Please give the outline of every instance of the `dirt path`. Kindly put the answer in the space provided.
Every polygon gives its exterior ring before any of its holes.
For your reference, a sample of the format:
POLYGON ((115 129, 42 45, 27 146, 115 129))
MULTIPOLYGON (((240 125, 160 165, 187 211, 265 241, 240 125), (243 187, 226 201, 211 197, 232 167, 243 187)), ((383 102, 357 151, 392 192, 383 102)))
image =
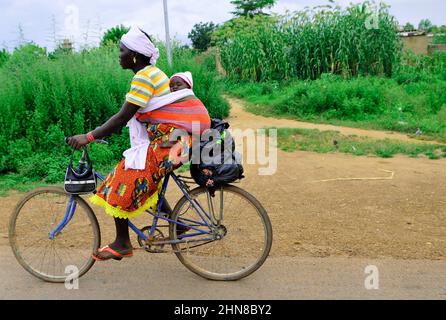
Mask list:
POLYGON ((344 135, 351 135, 364 136, 376 139, 390 139, 416 143, 443 144, 435 141, 427 141, 414 139, 405 134, 394 132, 389 132, 373 130, 369 130, 322 124, 317 124, 286 119, 279 119, 255 115, 244 110, 245 102, 239 99, 231 97, 226 97, 230 104, 231 108, 231 113, 229 120, 233 127, 242 128, 249 128, 256 129, 266 127, 283 127, 309 129, 317 129, 323 131, 338 131, 344 135))

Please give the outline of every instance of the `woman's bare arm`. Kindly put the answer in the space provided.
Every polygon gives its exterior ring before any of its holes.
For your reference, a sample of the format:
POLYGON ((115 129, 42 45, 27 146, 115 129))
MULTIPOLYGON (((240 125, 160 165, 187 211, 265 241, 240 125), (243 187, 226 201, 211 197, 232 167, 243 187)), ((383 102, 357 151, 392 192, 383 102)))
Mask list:
POLYGON ((93 136, 97 139, 101 139, 108 136, 121 130, 136 113, 140 107, 136 105, 132 104, 126 101, 123 106, 119 112, 113 116, 105 123, 101 126, 92 131, 93 136))
MULTIPOLYGON (((101 139, 108 136, 121 130, 136 113, 140 107, 129 102, 125 102, 120 111, 109 119, 108 121, 101 126, 95 129, 92 133, 95 139, 101 139)), ((68 144, 74 148, 79 149, 83 146, 89 143, 86 134, 83 134, 72 137, 68 139, 68 144)))

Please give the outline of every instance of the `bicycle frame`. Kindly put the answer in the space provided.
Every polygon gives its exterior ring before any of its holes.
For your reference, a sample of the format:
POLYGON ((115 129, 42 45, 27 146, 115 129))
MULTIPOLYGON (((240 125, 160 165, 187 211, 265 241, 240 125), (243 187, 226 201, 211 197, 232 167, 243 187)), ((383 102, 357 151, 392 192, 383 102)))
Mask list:
MULTIPOLYGON (((211 241, 216 240, 214 233, 212 231, 215 227, 219 226, 222 219, 222 208, 223 198, 221 195, 221 204, 219 212, 219 216, 216 223, 214 223, 215 216, 213 207, 209 192, 207 192, 208 200, 208 204, 211 211, 210 213, 206 212, 198 202, 196 199, 192 199, 178 176, 173 172, 166 175, 164 179, 162 189, 160 194, 156 213, 147 210, 147 213, 153 216, 153 222, 148 236, 146 235, 129 220, 128 221, 129 227, 144 241, 154 237, 159 219, 192 229, 197 232, 181 235, 178 240, 173 240, 156 242, 156 244, 174 244, 190 242, 205 241, 211 241), (185 221, 195 224, 193 225, 179 222, 170 219, 166 217, 167 213, 160 212, 164 200, 170 178, 171 177, 201 219, 202 222, 189 219, 184 219, 185 221), (201 237, 198 239, 188 240, 188 238, 196 237, 202 235, 207 235, 210 237, 206 238, 201 237), (209 228, 207 231, 195 226, 196 225, 209 228)), ((75 196, 71 195, 66 210, 65 215, 62 221, 54 230, 49 233, 49 239, 53 240, 73 218, 76 208, 75 196)), ((95 172, 96 178, 103 182, 105 178, 101 174, 95 172)))

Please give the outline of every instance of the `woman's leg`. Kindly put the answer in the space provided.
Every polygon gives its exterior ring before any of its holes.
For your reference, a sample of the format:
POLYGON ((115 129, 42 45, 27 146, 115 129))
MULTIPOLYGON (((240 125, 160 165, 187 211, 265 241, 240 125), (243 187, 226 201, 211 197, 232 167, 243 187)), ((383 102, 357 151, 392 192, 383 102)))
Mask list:
POLYGON ((115 218, 116 236, 115 243, 114 241, 111 245, 110 243, 110 249, 111 248, 118 251, 127 250, 132 248, 132 245, 130 239, 129 233, 128 220, 126 219, 115 218))
MULTIPOLYGON (((131 242, 129 234, 128 220, 126 219, 115 218, 116 236, 115 240, 110 246, 111 248, 118 251, 125 250, 132 248, 131 242)), ((172 210, 169 204, 166 199, 163 202, 161 210, 166 213, 171 214, 172 210)))
POLYGON ((112 259, 121 260, 122 258, 121 256, 117 256, 117 254, 121 254, 123 256, 129 257, 133 255, 133 248, 130 240, 129 233, 128 220, 126 219, 115 218, 116 236, 115 241, 106 247, 93 254, 93 258, 100 261, 112 259))

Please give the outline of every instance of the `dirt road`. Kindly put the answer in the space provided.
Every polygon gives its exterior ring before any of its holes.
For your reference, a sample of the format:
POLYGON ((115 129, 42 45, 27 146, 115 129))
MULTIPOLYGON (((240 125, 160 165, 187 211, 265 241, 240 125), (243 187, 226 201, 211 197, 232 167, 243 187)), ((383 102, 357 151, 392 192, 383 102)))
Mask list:
MULTIPOLYGON (((15 193, 6 198, 0 198, 0 266, 1 298, 89 298, 184 299, 220 298, 239 299, 294 299, 385 298, 446 299, 446 166, 446 159, 434 160, 423 158, 414 159, 402 156, 389 159, 373 157, 359 157, 342 154, 320 154, 308 152, 286 153, 278 150, 278 170, 273 176, 258 176, 258 170, 261 165, 245 165, 246 177, 239 185, 257 197, 267 209, 273 225, 274 241, 270 257, 264 267, 247 279, 236 283, 218 283, 201 280, 183 267, 174 256, 137 254, 134 259, 119 263, 113 262, 98 264, 81 280, 81 289, 77 292, 65 290, 63 286, 45 284, 35 280, 19 267, 8 250, 6 223, 12 207, 22 195, 15 193), (366 290, 364 286, 366 265, 376 265, 380 271, 380 290, 366 290), (390 177, 383 169, 393 173, 393 179, 382 180, 320 181, 341 178, 390 177), (181 290, 187 294, 180 294, 176 288, 195 288, 202 285, 203 290, 181 290), (121 281, 115 282, 118 274, 127 274, 121 281), (121 291, 111 290, 119 286, 121 291)), ((238 100, 231 99, 232 111, 229 120, 233 128, 258 128, 277 125, 276 120, 257 116, 244 112, 238 100)), ((112 222, 100 209, 94 208, 100 220, 104 244, 112 241, 114 230, 112 222)), ((173 189, 168 192, 168 199, 173 203, 179 196, 173 189)), ((144 218, 139 218, 136 225, 144 225, 144 218)), ((289 120, 277 120, 287 126, 289 120)))

